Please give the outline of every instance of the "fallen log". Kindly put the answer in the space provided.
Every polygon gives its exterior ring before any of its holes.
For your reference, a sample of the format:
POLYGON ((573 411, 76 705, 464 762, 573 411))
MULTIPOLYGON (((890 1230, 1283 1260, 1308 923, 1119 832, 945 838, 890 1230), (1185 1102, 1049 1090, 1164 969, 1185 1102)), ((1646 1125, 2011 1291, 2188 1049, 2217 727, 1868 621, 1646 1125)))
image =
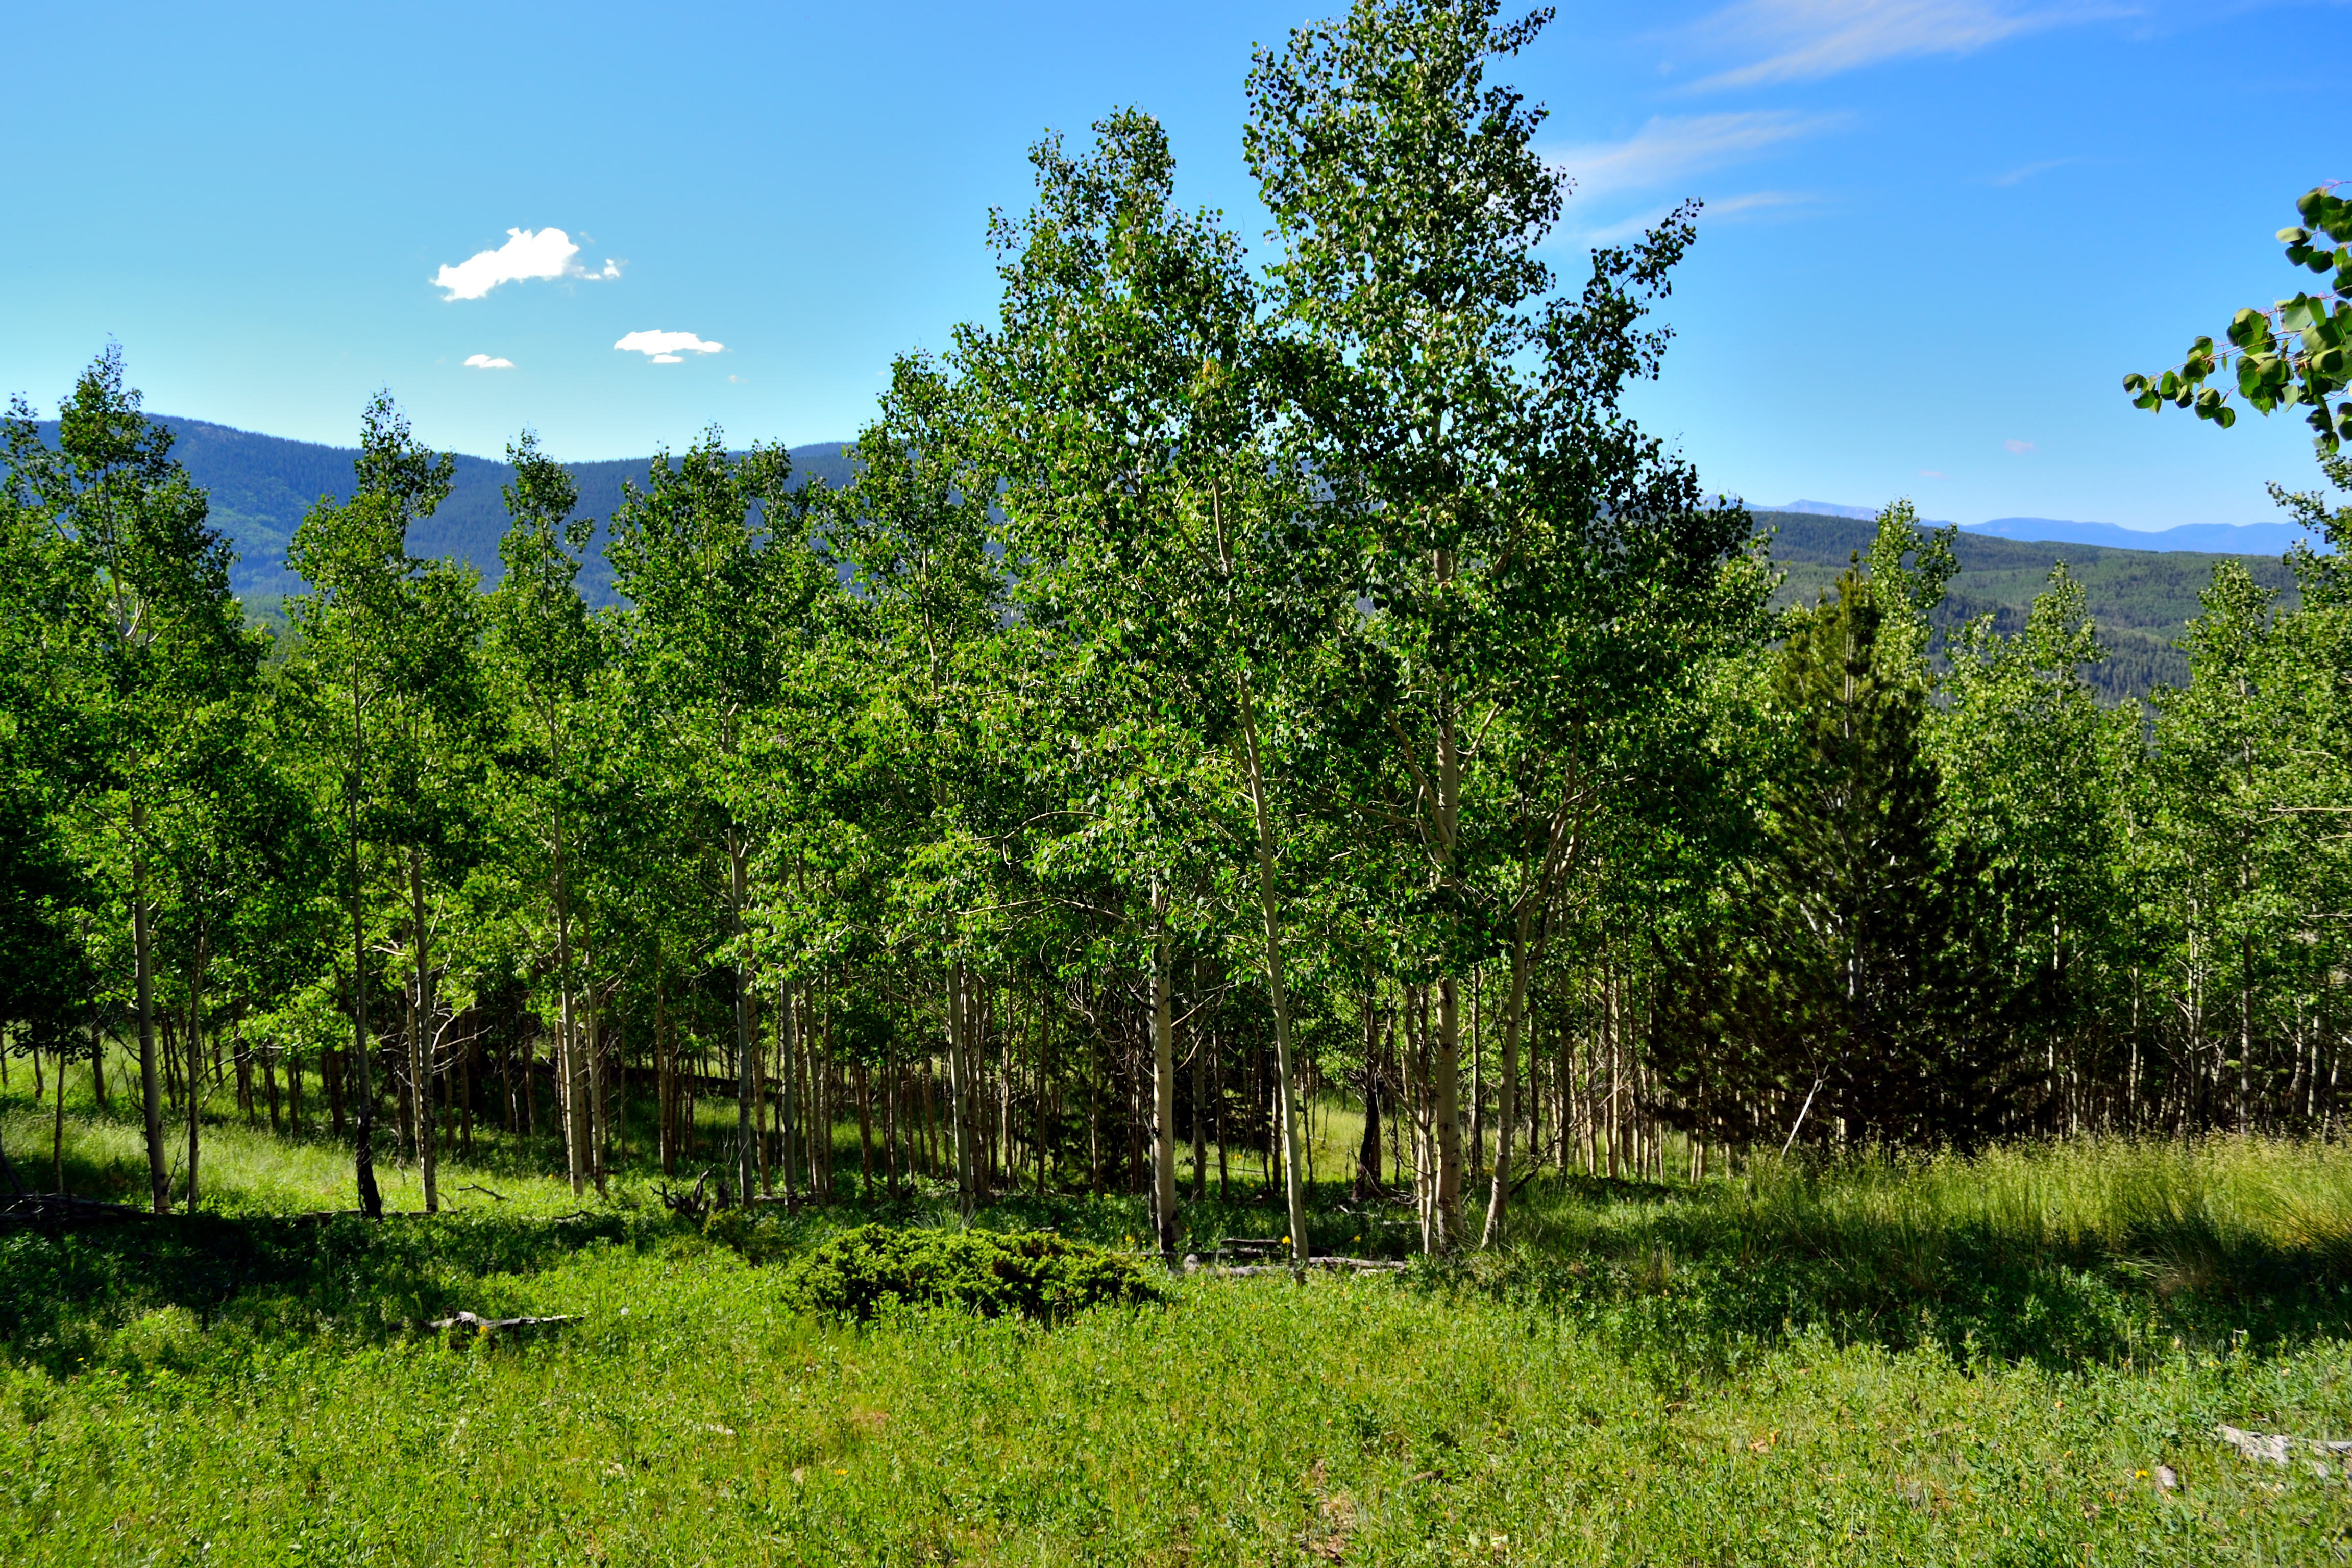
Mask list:
MULTIPOLYGON (((1358 1274, 1400 1272, 1409 1267, 1404 1261, 1363 1258, 1328 1254, 1316 1256, 1306 1261, 1309 1267, 1345 1270, 1358 1274)), ((1286 1274, 1292 1271, 1291 1264, 1205 1265, 1198 1253, 1185 1257, 1184 1267, 1187 1273, 1208 1272, 1220 1277, 1246 1277, 1257 1275, 1286 1274)))
POLYGON ((2216 1436, 2249 1460, 2289 1467, 2298 1455, 2306 1458, 2313 1473, 2324 1478, 2333 1475, 2352 1477, 2352 1441, 2300 1438, 2285 1434, 2265 1434, 2244 1430, 2225 1424, 2217 1426, 2216 1436))
POLYGON ((0 1223, 36 1225, 60 1225, 96 1222, 125 1222, 154 1218, 150 1209, 135 1205, 110 1203, 68 1194, 24 1194, 0 1208, 0 1223))
POLYGON ((469 1310, 461 1310, 453 1317, 432 1321, 425 1325, 427 1329, 445 1332, 469 1331, 478 1335, 486 1335, 516 1330, 548 1326, 579 1321, 579 1315, 572 1314, 551 1316, 521 1316, 494 1320, 482 1318, 469 1310))

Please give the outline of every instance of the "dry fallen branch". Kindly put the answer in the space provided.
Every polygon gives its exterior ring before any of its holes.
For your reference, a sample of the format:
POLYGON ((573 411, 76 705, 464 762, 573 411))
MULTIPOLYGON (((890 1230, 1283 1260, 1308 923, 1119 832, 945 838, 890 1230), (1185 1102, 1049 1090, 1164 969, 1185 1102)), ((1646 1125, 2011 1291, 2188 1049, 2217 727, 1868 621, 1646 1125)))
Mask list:
POLYGON ((541 1327, 578 1321, 578 1315, 572 1314, 542 1317, 522 1316, 493 1320, 482 1318, 468 1310, 459 1312, 450 1318, 433 1321, 424 1326, 436 1331, 470 1331, 482 1336, 514 1330, 541 1327))
POLYGON ((154 1217, 150 1210, 135 1205, 110 1203, 67 1194, 24 1194, 0 1207, 0 1224, 54 1226, 99 1222, 110 1223, 149 1219, 154 1217))
MULTIPOLYGON (((704 1191, 712 1173, 707 1170, 697 1176, 693 1188, 689 1191, 673 1191, 667 1182, 659 1184, 657 1193, 664 1206, 681 1218, 692 1223, 701 1223, 713 1206, 704 1191)), ((721 1203, 723 1207, 723 1183, 721 1203)))
MULTIPOLYGON (((1232 1278, 1290 1273, 1292 1265, 1286 1263, 1222 1266, 1204 1265, 1199 1254, 1191 1254, 1183 1260, 1186 1273, 1208 1272, 1219 1277, 1232 1278)), ((1318 1255, 1307 1260, 1309 1267, 1347 1270, 1355 1273, 1401 1272, 1408 1267, 1403 1261, 1360 1258, 1331 1255, 1318 1255)))

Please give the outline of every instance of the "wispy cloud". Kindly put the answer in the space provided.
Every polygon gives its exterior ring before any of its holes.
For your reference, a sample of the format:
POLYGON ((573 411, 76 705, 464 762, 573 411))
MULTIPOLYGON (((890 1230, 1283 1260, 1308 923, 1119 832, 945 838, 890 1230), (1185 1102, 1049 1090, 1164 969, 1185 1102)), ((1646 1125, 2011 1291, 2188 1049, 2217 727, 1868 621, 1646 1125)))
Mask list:
POLYGON ((1928 469, 1922 469, 1918 471, 1919 477, 1933 479, 1944 479, 1948 477, 1942 471, 1928 469))
POLYGON ((456 266, 444 264, 433 280, 449 300, 480 299, 502 282, 572 278, 610 280, 620 277, 619 266, 609 258, 593 273, 575 260, 581 249, 563 230, 551 226, 536 231, 510 227, 507 243, 495 249, 480 251, 456 266))
POLYGON ((2011 187, 2039 174, 2082 162, 2080 158, 2072 156, 2034 163, 1990 177, 1986 183, 1996 187, 2011 187))
POLYGON ((1738 0, 1693 26, 1688 36, 1710 47, 1761 56, 1749 63, 1701 79, 1691 91, 1821 78, 1892 59, 1937 54, 1965 54, 2022 34, 2130 14, 2132 6, 2111 0, 2062 0, 2036 10, 2000 0, 1738 0))
MULTIPOLYGON (((1819 198, 1807 193, 1764 191, 1705 200, 1701 218, 1702 226, 1721 222, 1739 222, 1815 202, 1819 198)), ((1675 210, 1675 203, 1656 203, 1632 216, 1594 227, 1575 230, 1576 237, 1582 243, 1598 246, 1612 245, 1642 236, 1664 220, 1675 210)))
POLYGON ((1553 150, 1548 160, 1574 177, 1580 195, 1597 197, 1630 192, 1649 192, 1686 180, 1699 174, 1745 159, 1775 145, 1816 134, 1841 123, 1844 116, 1780 111, 1751 111, 1695 116, 1654 117, 1632 136, 1620 142, 1591 143, 1553 150))
POLYGON ((2012 438, 2003 441, 2004 448, 2013 455, 2023 455, 2035 450, 2035 443, 2029 441, 2012 438))
POLYGON ((463 363, 466 367, 488 370, 514 369, 513 362, 502 357, 495 357, 482 353, 476 353, 467 357, 463 363))
POLYGON ((1809 204, 1817 198, 1807 193, 1774 191, 1759 191, 1706 201, 1704 210, 1706 217, 1717 221, 1726 221, 1788 207, 1809 204))
POLYGON ((653 364, 683 363, 683 355, 687 353, 708 354, 722 352, 724 344, 701 340, 692 332, 649 330, 631 332, 614 343, 615 350, 646 353, 653 364))

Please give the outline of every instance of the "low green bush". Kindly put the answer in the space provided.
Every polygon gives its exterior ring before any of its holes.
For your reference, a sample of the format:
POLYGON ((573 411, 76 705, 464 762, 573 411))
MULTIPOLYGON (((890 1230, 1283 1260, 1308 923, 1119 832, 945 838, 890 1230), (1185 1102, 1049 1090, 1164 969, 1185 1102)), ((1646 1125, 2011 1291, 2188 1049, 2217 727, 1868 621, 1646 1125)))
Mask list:
POLYGON ((782 1283, 787 1300, 803 1310, 863 1321, 898 1307, 953 1307, 993 1318, 1011 1314, 1053 1321, 1099 1304, 1141 1304, 1161 1299, 1161 1291, 1135 1262, 1124 1256, 1042 1232, 1000 1234, 979 1230, 903 1230, 867 1225, 835 1236, 786 1268, 782 1283))

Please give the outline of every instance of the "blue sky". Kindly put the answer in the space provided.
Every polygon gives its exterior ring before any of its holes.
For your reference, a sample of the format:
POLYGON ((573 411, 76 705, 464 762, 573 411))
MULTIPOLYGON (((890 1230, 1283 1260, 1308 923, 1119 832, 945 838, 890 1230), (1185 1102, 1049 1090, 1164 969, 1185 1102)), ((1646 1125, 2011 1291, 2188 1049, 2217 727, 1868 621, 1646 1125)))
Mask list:
MULTIPOLYGON (((50 406, 110 333, 153 409, 300 438, 351 444, 366 395, 389 385, 428 441, 493 456, 527 423, 562 458, 638 456, 719 423, 733 442, 846 437, 866 416, 888 360, 992 306, 985 212, 1026 201, 1028 143, 1132 102, 1170 125, 1187 201, 1220 206, 1252 236, 1265 227, 1239 154, 1248 53, 1322 8, 1289 5, 148 6, 15 7, 0 125, 10 151, 0 246, 0 388, 50 406)), ((2292 420, 2245 418, 2231 432, 2129 408, 2118 379, 2175 362, 2189 338, 2296 287, 2272 238, 2299 192, 2352 168, 2325 125, 2273 132, 2264 122, 2301 102, 2291 61, 2330 58, 2352 15, 2344 0, 2190 6, 2177 0, 1669 0, 1651 5, 1571 4, 1509 75, 1551 110, 1545 146, 1580 180, 1553 255, 1573 287, 1585 248, 1694 194, 1709 205, 1667 311, 1679 341, 1638 412, 1695 459, 1706 482, 1763 505, 1800 497, 1867 505, 1908 493, 1931 518, 2047 515, 2149 527, 2270 520, 2263 479, 2312 482, 2307 434, 2292 420)))

